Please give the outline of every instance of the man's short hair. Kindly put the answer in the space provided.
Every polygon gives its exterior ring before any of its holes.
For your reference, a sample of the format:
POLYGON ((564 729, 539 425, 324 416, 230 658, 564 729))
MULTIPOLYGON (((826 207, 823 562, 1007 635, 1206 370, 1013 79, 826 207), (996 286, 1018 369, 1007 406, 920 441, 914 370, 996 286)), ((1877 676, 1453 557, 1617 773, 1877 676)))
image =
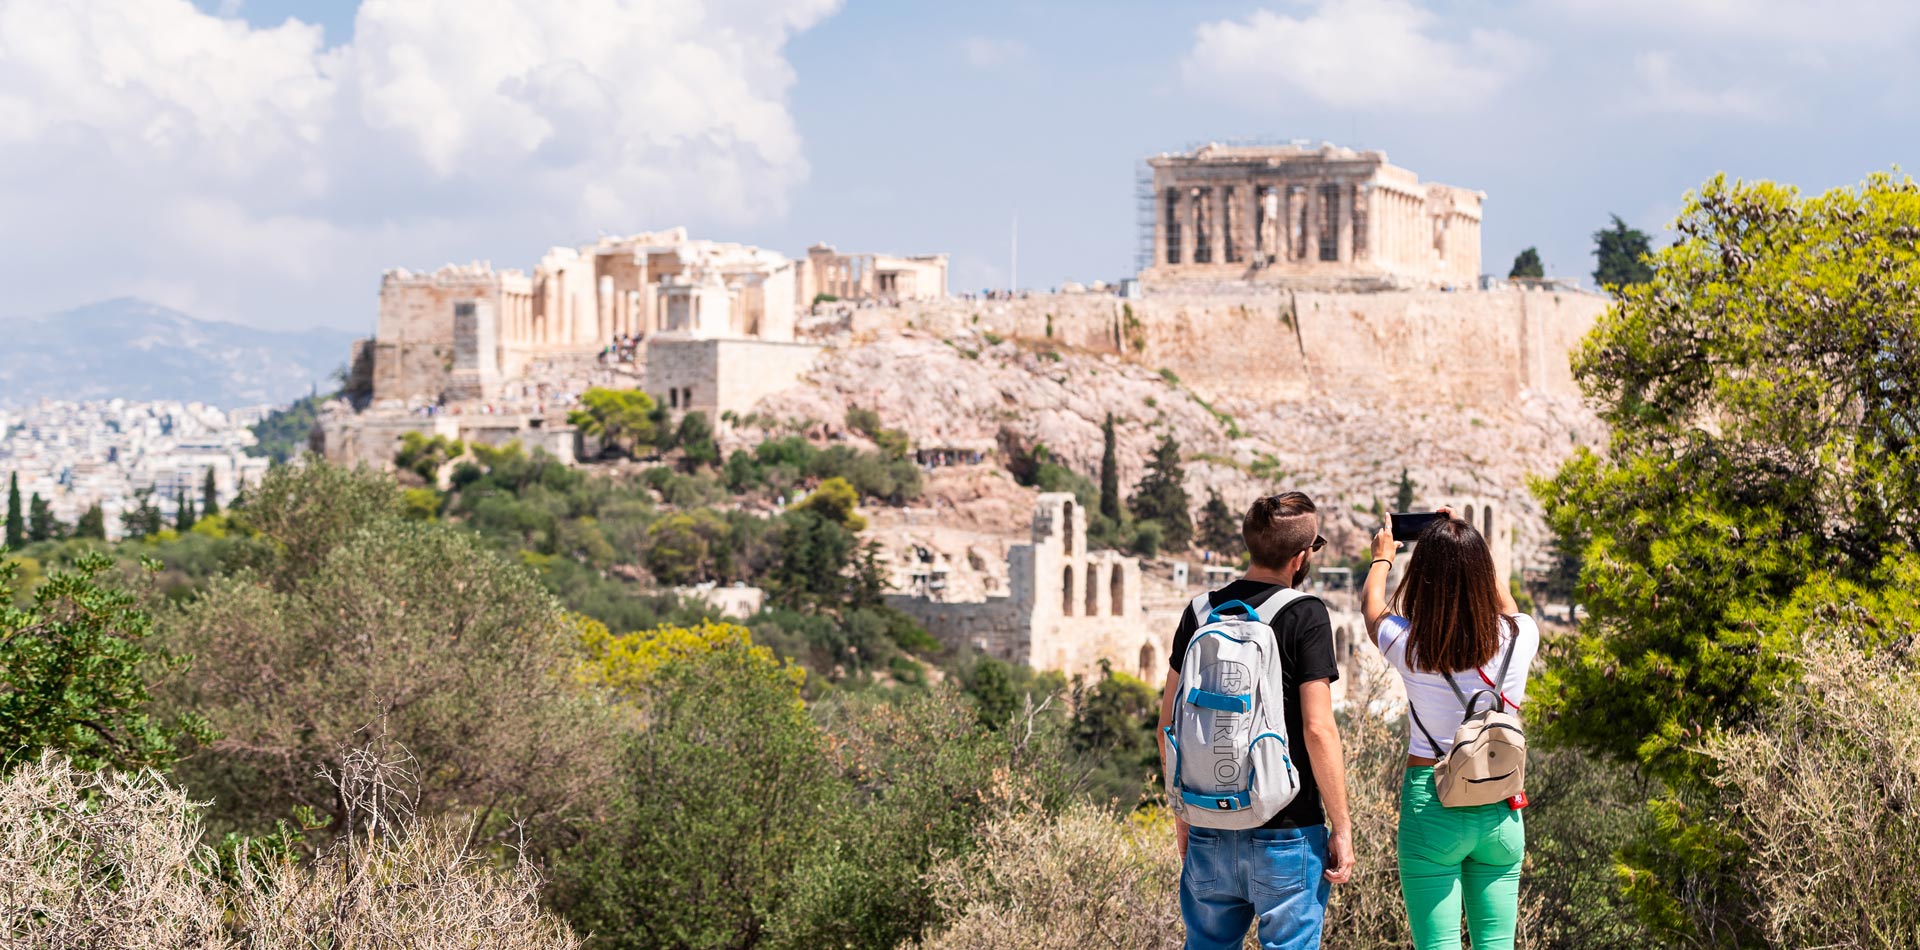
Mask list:
POLYGON ((1310 547, 1317 534, 1317 507, 1306 494, 1295 491, 1259 498, 1250 508, 1243 522, 1243 537, 1254 564, 1269 568, 1280 568, 1296 555, 1310 547))

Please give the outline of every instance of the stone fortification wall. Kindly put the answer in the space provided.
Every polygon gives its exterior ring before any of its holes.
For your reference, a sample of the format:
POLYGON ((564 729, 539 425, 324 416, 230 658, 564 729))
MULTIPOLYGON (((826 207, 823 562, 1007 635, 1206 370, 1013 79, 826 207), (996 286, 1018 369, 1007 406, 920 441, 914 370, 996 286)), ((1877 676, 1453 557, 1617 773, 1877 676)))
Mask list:
POLYGON ((1513 288, 1491 291, 1420 290, 1347 293, 1238 288, 1232 292, 1152 295, 1132 300, 1101 294, 1046 294, 1011 300, 941 300, 854 311, 852 331, 911 326, 945 335, 968 328, 1125 355, 1143 363, 1172 370, 1188 385, 1208 399, 1228 394, 1268 400, 1334 396, 1486 407, 1508 406, 1523 389, 1572 398, 1578 395, 1566 359, 1608 303, 1601 295, 1513 288))
POLYGON ((498 296, 499 278, 481 265, 421 275, 398 271, 384 275, 380 292, 377 331, 373 345, 372 378, 374 401, 395 400, 402 402, 445 391, 451 383, 456 354, 454 308, 457 303, 479 300, 491 302, 498 296))
POLYGON ((983 601, 938 602, 908 594, 886 594, 886 603, 911 616, 922 627, 950 646, 971 648, 1003 661, 1027 663, 1030 610, 1023 610, 1012 597, 990 596, 983 601))

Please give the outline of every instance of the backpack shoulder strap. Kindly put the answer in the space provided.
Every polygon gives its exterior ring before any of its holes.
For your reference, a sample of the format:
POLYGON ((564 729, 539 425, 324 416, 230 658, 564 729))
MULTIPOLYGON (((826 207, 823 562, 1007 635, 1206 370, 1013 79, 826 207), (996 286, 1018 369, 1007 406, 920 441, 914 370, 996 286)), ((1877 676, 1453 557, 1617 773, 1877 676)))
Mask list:
POLYGON ((1521 635, 1517 622, 1512 625, 1511 636, 1502 661, 1498 678, 1493 685, 1497 703, 1497 708, 1504 711, 1507 704, 1504 694, 1504 690, 1512 659, 1521 635))
POLYGON ((1195 631, 1207 625, 1212 607, 1211 600, 1212 592, 1206 592, 1197 596, 1190 602, 1189 611, 1193 619, 1195 631))
POLYGON ((1290 587, 1284 587, 1269 592, 1255 605, 1257 616, 1261 622, 1272 625, 1282 611, 1293 604, 1306 599, 1318 599, 1314 596, 1290 587))
POLYGON ((1421 721, 1416 711, 1411 697, 1409 696, 1407 702, 1408 713, 1413 724, 1427 740, 1436 757, 1441 756, 1441 747, 1421 721))

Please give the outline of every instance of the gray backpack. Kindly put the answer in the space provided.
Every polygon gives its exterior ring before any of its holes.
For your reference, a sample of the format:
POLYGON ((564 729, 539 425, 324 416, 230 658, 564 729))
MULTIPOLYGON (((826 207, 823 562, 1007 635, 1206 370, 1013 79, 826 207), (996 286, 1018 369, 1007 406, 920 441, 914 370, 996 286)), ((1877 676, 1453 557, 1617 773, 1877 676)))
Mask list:
POLYGON ((1169 803, 1175 814, 1194 826, 1237 830, 1259 828, 1295 798, 1300 779, 1287 749, 1282 663, 1271 622, 1286 606, 1310 595, 1288 588, 1270 593, 1257 607, 1237 600, 1213 607, 1208 594, 1197 597, 1190 606, 1197 624, 1184 655, 1172 724, 1163 731, 1167 745, 1165 775, 1169 803))

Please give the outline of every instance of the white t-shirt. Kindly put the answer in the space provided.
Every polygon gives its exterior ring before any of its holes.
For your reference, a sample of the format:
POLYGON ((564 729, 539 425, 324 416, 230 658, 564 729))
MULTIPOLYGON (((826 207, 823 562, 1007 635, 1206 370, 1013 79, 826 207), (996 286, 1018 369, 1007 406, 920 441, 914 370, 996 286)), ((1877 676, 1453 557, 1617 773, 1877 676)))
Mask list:
MULTIPOLYGON (((1409 717, 1409 754, 1438 758, 1450 747, 1454 733, 1466 716, 1463 706, 1443 674, 1413 670, 1407 656, 1409 625, 1404 618, 1391 614, 1378 625, 1378 644, 1387 661, 1401 674, 1410 705, 1417 711, 1421 722, 1442 747, 1435 751, 1409 717)), ((1508 702, 1516 707, 1524 703, 1528 668, 1539 650, 1540 636, 1536 623, 1528 614, 1515 614, 1514 618, 1518 639, 1502 691, 1508 702)), ((1511 637, 1508 626, 1502 622, 1495 658, 1479 671, 1465 671, 1453 674, 1454 682, 1470 699, 1476 690, 1487 688, 1498 671, 1511 637)))

